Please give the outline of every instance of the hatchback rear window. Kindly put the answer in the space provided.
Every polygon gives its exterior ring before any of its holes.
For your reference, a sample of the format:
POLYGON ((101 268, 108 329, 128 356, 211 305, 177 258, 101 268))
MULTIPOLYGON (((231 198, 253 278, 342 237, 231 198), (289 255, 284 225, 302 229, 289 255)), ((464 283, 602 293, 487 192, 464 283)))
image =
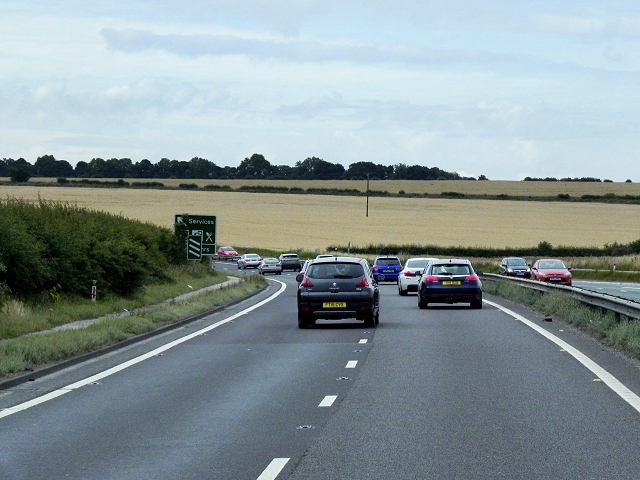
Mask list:
POLYGON ((347 278, 358 278, 364 276, 364 272, 363 268, 360 264, 346 263, 333 263, 329 264, 311 264, 306 275, 311 278, 322 279, 347 278))
POLYGON ((401 262, 396 258, 385 258, 383 259, 377 259, 376 261, 376 265, 383 266, 394 266, 401 265, 401 262))
POLYGON ((432 275, 470 275, 471 273, 469 266, 467 265, 445 264, 447 265, 434 265, 432 268, 432 275))
POLYGON ((429 262, 429 260, 411 260, 407 261, 406 266, 408 268, 424 268, 429 262))

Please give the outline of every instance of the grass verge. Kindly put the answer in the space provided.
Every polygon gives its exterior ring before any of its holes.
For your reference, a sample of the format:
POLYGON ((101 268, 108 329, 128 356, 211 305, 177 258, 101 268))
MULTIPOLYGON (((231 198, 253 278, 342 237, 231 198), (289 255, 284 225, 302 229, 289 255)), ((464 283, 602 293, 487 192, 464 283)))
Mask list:
MULTIPOLYGON (((204 292, 187 300, 173 302, 169 305, 132 314, 126 317, 108 316, 85 328, 42 333, 37 335, 23 335, 0 342, 0 378, 33 370, 39 367, 58 362, 120 342, 129 338, 207 311, 242 298, 260 289, 267 283, 261 275, 239 275, 243 279, 240 283, 217 290, 204 292)), ((157 303, 184 293, 184 289, 177 281, 169 285, 149 287, 144 295, 132 301, 134 306, 143 306, 157 303)), ((196 281, 189 283, 195 289, 221 282, 227 279, 225 275, 213 273, 196 281)), ((72 302, 64 308, 68 310, 67 318, 95 318, 96 310, 89 310, 92 315, 87 317, 84 309, 80 307, 81 313, 73 314, 72 302)), ((54 324, 50 323, 47 328, 41 328, 45 324, 40 320, 30 327, 32 332, 51 329, 54 324)), ((125 300, 120 299, 109 303, 112 307, 125 300)), ((180 279, 185 273, 180 272, 175 278, 180 279)), ((47 312, 39 312, 46 317, 47 312)), ((187 291, 193 290, 187 286, 187 291)), ((135 308, 128 304, 131 310, 135 308)))
POLYGON ((606 345, 613 347, 635 358, 640 360, 640 322, 636 320, 617 320, 614 313, 589 306, 560 292, 546 293, 524 288, 516 283, 503 280, 484 280, 482 289, 487 293, 493 294, 527 306, 547 316, 553 316, 561 319, 567 323, 576 327, 592 336, 606 345))

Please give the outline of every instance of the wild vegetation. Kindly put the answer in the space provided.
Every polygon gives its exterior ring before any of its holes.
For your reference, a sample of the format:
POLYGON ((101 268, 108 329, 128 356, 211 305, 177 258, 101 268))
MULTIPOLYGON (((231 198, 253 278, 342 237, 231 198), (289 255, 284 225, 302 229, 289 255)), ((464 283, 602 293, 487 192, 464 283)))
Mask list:
POLYGON ((13 198, 0 201, 0 282, 11 291, 12 295, 23 300, 28 300, 45 292, 75 296, 87 294, 94 283, 107 295, 129 296, 140 290, 145 284, 169 281, 166 269, 182 260, 183 247, 170 229, 107 213, 87 210, 75 205, 39 199, 33 203, 13 198))
POLYGON ((267 281, 260 275, 242 275, 242 283, 226 288, 205 292, 187 300, 175 301, 157 308, 149 308, 149 306, 195 289, 224 281, 227 277, 210 269, 206 264, 201 264, 195 269, 188 267, 179 267, 172 273, 173 283, 151 285, 134 298, 113 298, 92 303, 87 299, 62 297, 57 304, 28 304, 13 300, 0 312, 0 377, 31 370, 53 362, 58 362, 91 351, 96 350, 171 323, 182 320, 242 298, 263 287, 267 281), (83 328, 53 329, 84 318, 97 320, 83 328), (126 310, 132 313, 125 316, 116 314, 126 310), (134 309, 141 306, 148 307, 138 311, 134 309))
POLYGON ((485 292, 500 296, 521 304, 526 305, 548 317, 556 317, 588 333, 604 343, 616 348, 640 360, 640 320, 623 320, 617 319, 614 313, 591 307, 561 293, 543 293, 524 288, 512 282, 501 280, 497 281, 483 281, 483 288, 485 292))
POLYGON ((77 205, 38 198, 31 202, 10 197, 0 202, 0 377, 78 355, 202 312, 247 295, 267 283, 260 275, 242 276, 239 284, 213 292, 200 293, 194 300, 173 302, 160 308, 151 307, 171 298, 225 281, 228 277, 210 268, 208 260, 186 265, 184 241, 171 229, 108 213, 82 208, 77 205), (90 318, 92 324, 78 329, 59 328, 90 318), (121 312, 136 312, 123 318, 121 312), (90 299, 95 292, 97 301, 90 299))

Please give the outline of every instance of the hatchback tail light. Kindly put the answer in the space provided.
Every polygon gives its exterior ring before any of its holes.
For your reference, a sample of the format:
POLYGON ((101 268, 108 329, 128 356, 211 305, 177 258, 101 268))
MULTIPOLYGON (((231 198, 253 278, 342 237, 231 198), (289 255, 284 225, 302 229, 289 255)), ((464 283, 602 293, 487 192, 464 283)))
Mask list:
POLYGON ((404 271, 404 276, 409 277, 415 277, 416 275, 416 274, 410 271, 406 271, 405 273, 404 271))
POLYGON ((357 287, 368 287, 369 285, 368 281, 367 281, 366 277, 363 277, 358 283, 356 286, 357 287))
POLYGON ((425 278, 424 276, 423 281, 430 282, 438 282, 438 278, 435 276, 431 275, 426 277, 425 278))
POLYGON ((474 275, 470 275, 465 278, 465 281, 478 281, 478 277, 474 275))
POLYGON ((305 277, 301 283, 300 286, 303 287, 313 287, 313 284, 305 277))

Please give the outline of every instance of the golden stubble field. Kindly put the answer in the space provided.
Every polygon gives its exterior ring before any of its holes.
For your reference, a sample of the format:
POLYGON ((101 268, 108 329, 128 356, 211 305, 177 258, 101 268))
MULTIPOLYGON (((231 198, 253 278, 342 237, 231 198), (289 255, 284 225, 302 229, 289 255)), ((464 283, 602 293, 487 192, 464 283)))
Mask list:
POLYGON ((363 245, 384 243, 405 244, 409 243, 460 246, 524 247, 548 241, 553 245, 602 246, 608 243, 627 243, 638 239, 640 231, 640 208, 636 205, 624 205, 589 203, 503 201, 369 197, 369 217, 365 216, 366 198, 362 197, 172 190, 132 189, 112 189, 71 187, 1 186, 0 193, 3 199, 11 197, 34 201, 39 199, 67 202, 85 208, 102 211, 172 228, 174 215, 182 213, 218 216, 218 243, 237 247, 261 247, 284 251, 299 248, 321 252, 333 244, 363 245))

